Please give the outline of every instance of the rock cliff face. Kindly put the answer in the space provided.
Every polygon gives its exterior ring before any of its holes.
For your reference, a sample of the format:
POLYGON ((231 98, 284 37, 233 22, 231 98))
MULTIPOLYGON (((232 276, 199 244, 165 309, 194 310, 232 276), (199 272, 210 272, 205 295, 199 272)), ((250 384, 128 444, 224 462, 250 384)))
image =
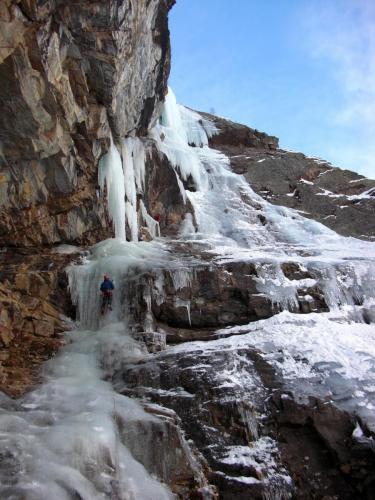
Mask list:
POLYGON ((0 103, 2 111, 0 119, 1 140, 0 179, 1 208, 0 242, 3 246, 20 246, 24 247, 62 243, 91 244, 111 234, 107 221, 103 199, 96 196, 98 159, 107 151, 112 133, 113 139, 133 133, 142 134, 157 115, 158 105, 164 96, 169 69, 170 54, 167 13, 173 2, 169 0, 144 2, 117 1, 99 2, 32 1, 2 1, 0 13, 0 84, 1 90, 0 103))
POLYGON ((325 497, 343 500, 372 498, 371 486, 368 480, 375 460, 370 450, 358 447, 352 436, 354 422, 352 416, 317 398, 301 402, 285 389, 284 383, 256 349, 244 344, 238 349, 233 348, 233 344, 217 341, 206 347, 201 343, 172 348, 138 364, 123 367, 121 371, 122 383, 117 381, 118 387, 125 387, 124 394, 150 401, 174 411, 181 419, 181 426, 202 454, 209 467, 206 473, 211 484, 216 486, 220 499, 230 500, 263 499, 267 493, 273 498, 292 498, 300 500, 325 497), (294 488, 289 484, 288 473, 293 480, 294 488))
POLYGON ((64 268, 72 261, 73 254, 59 254, 46 250, 38 255, 26 250, 19 252, 10 251, 5 249, 1 256, 0 271, 0 302, 1 306, 0 317, 0 365, 1 389, 13 396, 18 396, 38 378, 40 363, 51 357, 63 343, 62 332, 70 328, 70 322, 67 316, 73 316, 74 312, 67 287, 67 278, 64 268))

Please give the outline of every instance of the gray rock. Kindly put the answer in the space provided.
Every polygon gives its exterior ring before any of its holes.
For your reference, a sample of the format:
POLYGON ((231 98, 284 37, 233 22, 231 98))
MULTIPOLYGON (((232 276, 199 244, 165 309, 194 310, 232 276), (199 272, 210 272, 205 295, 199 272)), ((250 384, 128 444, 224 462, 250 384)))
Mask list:
POLYGON ((168 411, 172 409, 179 417, 178 424, 186 434, 190 444, 194 443, 209 465, 208 480, 219 490, 219 497, 230 500, 271 497, 275 491, 282 499, 291 494, 297 499, 329 497, 347 499, 373 498, 372 470, 374 462, 373 450, 359 449, 351 438, 355 424, 352 417, 326 401, 312 398, 305 402, 297 402, 291 393, 285 390, 283 381, 262 355, 251 347, 237 348, 232 345, 208 342, 204 347, 199 343, 169 349, 132 366, 123 366, 115 375, 115 383, 124 393, 159 405, 168 411))

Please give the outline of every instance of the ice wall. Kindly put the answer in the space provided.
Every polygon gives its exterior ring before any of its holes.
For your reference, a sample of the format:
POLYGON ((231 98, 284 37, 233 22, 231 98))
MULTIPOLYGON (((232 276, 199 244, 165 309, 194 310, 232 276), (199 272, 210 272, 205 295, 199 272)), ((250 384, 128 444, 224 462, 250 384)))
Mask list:
POLYGON ((204 120, 196 113, 177 104, 175 97, 170 88, 164 103, 162 114, 157 125, 151 130, 150 135, 156 142, 160 151, 166 155, 171 164, 175 169, 181 181, 180 188, 184 191, 182 183, 191 180, 200 190, 204 187, 207 181, 207 177, 201 160, 196 153, 196 148, 191 145, 208 149, 208 137, 215 133, 215 127, 206 120, 204 120))
POLYGON ((177 266, 178 264, 170 255, 165 245, 159 241, 149 242, 129 242, 119 239, 108 239, 92 247, 90 256, 84 259, 80 266, 73 265, 68 268, 69 286, 73 302, 77 307, 78 319, 82 328, 97 328, 103 325, 103 319, 100 315, 100 299, 99 287, 104 274, 108 274, 114 282, 115 290, 113 301, 113 314, 109 316, 109 320, 126 321, 127 305, 124 292, 129 285, 129 273, 136 275, 139 280, 144 276, 169 266, 177 266))
POLYGON ((96 500, 108 498, 150 500, 159 499, 168 500, 174 497, 167 487, 153 478, 139 462, 134 459, 121 436, 120 421, 129 426, 140 421, 145 428, 158 422, 156 418, 146 413, 137 402, 114 392, 110 383, 103 381, 108 363, 115 361, 114 357, 124 363, 127 359, 134 362, 143 355, 137 343, 126 334, 123 323, 113 323, 102 329, 87 331, 83 330, 72 332, 69 336, 70 341, 45 368, 45 381, 38 388, 17 401, 2 399, 2 408, 0 412, 0 426, 2 454, 8 457, 7 467, 3 461, 0 473, 0 497, 5 500, 20 498, 64 500, 75 498, 86 500, 96 500))
MULTIPOLYGON (((168 248, 160 242, 128 242, 119 237, 98 243, 79 265, 72 265, 67 269, 72 299, 77 306, 78 316, 77 329, 67 335, 67 345, 60 350, 58 356, 47 363, 42 384, 17 402, 2 397, 0 413, 0 441, 3 456, 7 457, 0 470, 0 497, 5 500, 12 500, 16 498, 65 500, 78 497, 84 500, 96 500, 110 498, 125 500, 169 500, 176 498, 165 484, 149 473, 142 464, 154 461, 152 446, 144 446, 143 433, 149 438, 155 431, 164 437, 161 446, 169 446, 167 424, 144 410, 140 403, 114 391, 111 383, 106 381, 126 364, 136 363, 148 355, 145 345, 134 340, 131 335, 132 329, 130 311, 134 297, 127 293, 130 279, 141 281, 151 273, 161 278, 163 269, 170 267, 175 270, 174 279, 177 286, 185 286, 189 281, 189 275, 179 268, 178 258, 172 258, 168 248), (104 317, 100 316, 100 297, 99 288, 104 273, 109 274, 115 285, 113 311, 104 317), (129 450, 137 450, 137 461, 129 450)), ((184 464, 195 463, 188 444, 177 431, 170 436, 175 447, 165 451, 165 463, 159 464, 159 470, 176 470, 181 460, 184 464)), ((150 310, 151 289, 145 289, 143 299, 150 310)), ((147 315, 143 330, 150 331, 152 326, 145 323, 150 319, 147 315)))

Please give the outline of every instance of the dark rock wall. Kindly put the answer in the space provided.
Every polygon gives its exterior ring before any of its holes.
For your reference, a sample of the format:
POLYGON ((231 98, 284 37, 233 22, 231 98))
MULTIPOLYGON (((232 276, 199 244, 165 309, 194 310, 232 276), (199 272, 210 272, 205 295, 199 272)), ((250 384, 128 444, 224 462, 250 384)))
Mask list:
POLYGON ((174 169, 170 164, 166 156, 158 152, 154 144, 150 144, 148 150, 146 162, 146 189, 144 195, 144 200, 149 214, 159 220, 160 231, 163 236, 177 236, 181 223, 189 212, 192 216, 194 212, 192 205, 188 199, 184 201, 174 169))
POLYGON ((243 347, 237 350, 231 345, 219 344, 209 345, 205 350, 200 343, 191 345, 186 351, 172 348, 131 366, 124 366, 115 376, 118 387, 123 387, 123 394, 137 397, 176 412, 188 439, 193 441, 206 460, 210 468, 206 473, 209 480, 219 491, 219 498, 228 500, 273 498, 362 500, 373 499, 373 478, 374 454, 372 450, 358 445, 351 436, 356 424, 353 416, 324 401, 311 397, 301 402, 285 389, 282 378, 267 362, 262 354, 250 347, 243 347), (244 455, 228 462, 225 458, 228 449, 242 447, 248 450, 254 449, 261 440, 269 443, 274 439, 278 442, 271 461, 264 453, 251 462, 246 462, 244 455), (287 473, 293 479, 293 485, 282 481, 287 473), (237 377, 235 384, 230 375, 237 377))
MULTIPOLYGON (((281 311, 280 306, 261 294, 257 287, 257 272, 255 264, 243 262, 234 262, 229 264, 200 266, 194 268, 189 286, 176 289, 171 275, 165 271, 163 290, 164 294, 163 300, 152 304, 153 312, 156 319, 163 324, 174 329, 192 329, 186 331, 182 340, 205 339, 208 328, 219 328, 231 325, 245 324, 262 319, 268 318, 281 311), (189 303, 189 311, 184 305, 189 303)), ((302 285, 298 290, 298 303, 291 309, 296 313, 322 312, 328 310, 322 291, 317 287, 306 287, 302 285), (303 297, 307 295, 314 298, 309 303, 303 297)), ((167 339, 172 342, 178 342, 180 338, 169 329, 167 339)), ((292 279, 303 279, 294 273, 292 279)), ((285 270, 285 277, 292 275, 285 270)), ((309 278, 313 277, 308 273, 309 278)))
POLYGON ((213 122, 218 129, 218 133, 212 136, 210 140, 210 146, 220 149, 224 145, 228 147, 229 151, 231 147, 243 149, 246 148, 254 148, 273 151, 277 150, 279 145, 279 141, 277 137, 267 135, 267 134, 238 123, 233 122, 229 120, 205 113, 200 112, 203 116, 213 122))

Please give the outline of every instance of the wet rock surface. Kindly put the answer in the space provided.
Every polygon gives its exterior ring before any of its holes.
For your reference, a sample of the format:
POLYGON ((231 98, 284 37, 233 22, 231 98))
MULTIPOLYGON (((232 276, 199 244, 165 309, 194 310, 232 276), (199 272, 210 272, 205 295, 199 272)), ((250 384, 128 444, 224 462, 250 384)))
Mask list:
POLYGON ((228 120, 205 114, 204 115, 212 119, 220 132, 210 139, 210 144, 224 153, 229 157, 232 170, 243 175, 255 192, 273 204, 286 206, 297 210, 304 216, 318 221, 342 235, 371 240, 375 239, 375 180, 368 179, 354 172, 337 168, 319 158, 310 158, 301 153, 291 152, 278 149, 278 139, 228 120))

